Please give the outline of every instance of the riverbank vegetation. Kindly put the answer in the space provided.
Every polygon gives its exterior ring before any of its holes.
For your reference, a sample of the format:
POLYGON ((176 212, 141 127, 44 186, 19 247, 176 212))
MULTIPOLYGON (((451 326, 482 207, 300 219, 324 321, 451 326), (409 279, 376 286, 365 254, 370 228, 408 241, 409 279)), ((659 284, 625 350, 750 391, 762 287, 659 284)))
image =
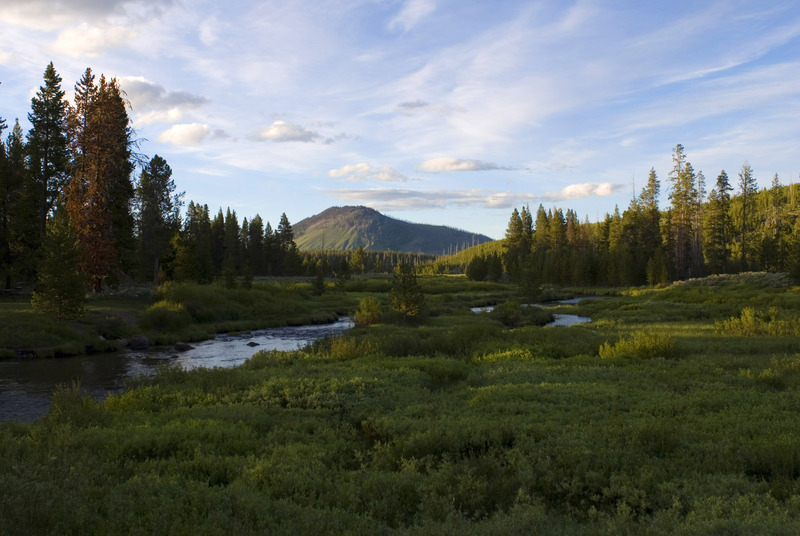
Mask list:
MULTIPOLYGON (((71 385, 56 393, 49 415, 32 424, 2 423, 0 436, 0 533, 57 533, 418 534, 794 534, 800 529, 800 443, 795 434, 800 365, 796 336, 767 328, 745 334, 737 323, 800 321, 800 290, 779 274, 743 274, 694 280, 658 289, 638 288, 555 308, 555 312, 589 315, 593 322, 569 327, 510 326, 491 314, 472 313, 468 307, 497 298, 496 288, 471 289, 465 278, 433 279, 428 287, 444 291, 425 294, 428 314, 421 322, 365 325, 294 352, 260 352, 239 368, 189 371, 168 368, 99 403, 71 385)), ((359 292, 355 303, 370 296, 387 305, 387 293, 359 292)))

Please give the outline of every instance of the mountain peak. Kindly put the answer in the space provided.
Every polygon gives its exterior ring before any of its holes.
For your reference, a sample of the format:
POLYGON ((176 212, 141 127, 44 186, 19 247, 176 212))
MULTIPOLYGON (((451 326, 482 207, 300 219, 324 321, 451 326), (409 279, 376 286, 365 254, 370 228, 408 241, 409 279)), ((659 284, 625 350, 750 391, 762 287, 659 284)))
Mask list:
POLYGON ((493 240, 486 236, 444 226, 412 223, 388 217, 374 209, 363 206, 330 207, 319 214, 305 219, 293 225, 296 245, 302 250, 354 250, 361 246, 365 249, 380 251, 395 251, 432 254, 436 255, 455 252, 465 248, 493 240))

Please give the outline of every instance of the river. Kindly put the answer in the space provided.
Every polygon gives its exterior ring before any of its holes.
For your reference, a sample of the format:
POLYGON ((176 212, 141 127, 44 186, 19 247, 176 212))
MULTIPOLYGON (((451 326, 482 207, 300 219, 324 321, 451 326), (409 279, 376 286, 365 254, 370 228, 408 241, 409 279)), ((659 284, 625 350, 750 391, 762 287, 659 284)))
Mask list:
POLYGON ((184 352, 177 352, 172 348, 156 348, 143 352, 128 351, 111 354, 97 354, 45 360, 0 360, 0 420, 32 421, 42 416, 49 410, 52 392, 59 386, 79 382, 83 390, 100 400, 110 394, 124 390, 126 380, 135 376, 155 374, 159 366, 168 363, 188 369, 203 367, 232 367, 242 363, 261 350, 295 350, 317 339, 342 333, 353 325, 349 318, 343 318, 334 323, 256 330, 244 335, 219 335, 214 339, 193 344, 194 348, 184 352))

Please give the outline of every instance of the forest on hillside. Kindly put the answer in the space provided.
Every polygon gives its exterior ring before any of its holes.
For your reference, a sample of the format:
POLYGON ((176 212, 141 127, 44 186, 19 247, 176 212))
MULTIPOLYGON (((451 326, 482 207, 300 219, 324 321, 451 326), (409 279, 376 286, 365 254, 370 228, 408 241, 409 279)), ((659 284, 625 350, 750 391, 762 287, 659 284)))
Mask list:
MULTIPOLYGON (((580 222, 574 210, 546 209, 541 204, 535 214, 527 207, 513 210, 507 229, 503 248, 478 252, 470 258, 461 257, 456 264, 466 264, 467 276, 477 280, 498 280, 505 275, 524 286, 533 287, 543 283, 567 285, 657 285, 709 275, 753 271, 787 272, 800 277, 800 221, 794 184, 785 187, 775 173, 770 187, 758 190, 754 172, 749 163, 743 164, 734 187, 726 171, 720 172, 709 192, 702 171, 695 172, 680 143, 673 151, 673 168, 667 177, 669 206, 659 209, 659 197, 662 187, 655 170, 651 168, 646 185, 622 214, 618 209, 597 223, 580 222)), ((452 268, 445 259, 439 263, 442 271, 452 268)))

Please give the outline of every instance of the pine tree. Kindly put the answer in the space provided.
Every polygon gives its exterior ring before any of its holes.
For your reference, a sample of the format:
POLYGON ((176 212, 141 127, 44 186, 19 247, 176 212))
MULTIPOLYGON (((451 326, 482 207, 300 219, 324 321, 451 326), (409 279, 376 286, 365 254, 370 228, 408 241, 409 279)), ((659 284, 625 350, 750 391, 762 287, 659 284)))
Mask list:
POLYGON ((15 278, 28 279, 35 270, 34 257, 38 242, 32 235, 33 213, 29 204, 26 189, 28 175, 25 163, 25 147, 21 128, 17 119, 5 143, 0 143, 0 278, 0 284, 6 288, 11 288, 12 282, 15 278))
POLYGON ((425 305, 423 292, 417 281, 415 269, 410 263, 402 262, 394 268, 391 291, 391 306, 393 310, 401 315, 404 322, 416 317, 423 311, 425 305))
POLYGON ((672 186, 670 194, 671 205, 671 224, 674 268, 678 278, 687 278, 692 276, 692 246, 695 236, 694 230, 695 214, 698 196, 696 185, 696 176, 690 163, 686 161, 683 146, 678 144, 673 153, 674 166, 669 178, 672 186))
POLYGON ((156 154, 141 172, 135 192, 136 220, 140 269, 142 276, 152 271, 153 282, 158 284, 160 262, 169 252, 172 238, 179 229, 180 223, 179 211, 181 206, 183 193, 175 194, 176 189, 172 175, 172 170, 165 160, 156 154))
POLYGON ((100 292, 103 283, 113 272, 126 268, 134 247, 132 213, 133 185, 130 178, 133 168, 131 160, 132 134, 125 105, 115 78, 108 82, 103 75, 96 87, 93 74, 87 69, 75 89, 75 105, 69 109, 68 120, 70 126, 73 174, 66 191, 67 195, 66 206, 82 247, 84 271, 94 292, 100 292))
POLYGON ((250 222, 248 229, 249 236, 248 241, 248 262, 254 274, 259 275, 266 275, 265 262, 265 250, 264 246, 265 234, 264 224, 262 218, 257 214, 250 222))
POLYGON ((358 274, 363 274, 365 271, 365 265, 366 265, 364 249, 362 245, 359 245, 357 249, 353 253, 349 261, 349 265, 352 272, 358 274))
POLYGON ((730 195, 731 187, 726 173, 723 169, 717 178, 714 188, 709 192, 708 207, 704 223, 705 231, 705 248, 706 260, 712 273, 727 273, 727 262, 729 255, 729 245, 732 227, 730 213, 731 200, 730 195))
POLYGON ((27 115, 32 127, 27 135, 27 149, 29 157, 29 166, 35 188, 35 197, 37 206, 38 228, 38 245, 44 236, 46 220, 53 209, 57 198, 63 193, 69 179, 69 144, 67 118, 68 103, 64 98, 65 93, 61 88, 61 78, 50 62, 43 73, 44 85, 40 87, 31 102, 31 112, 27 115))
POLYGON ((739 195, 741 203, 741 221, 740 238, 741 270, 746 271, 749 269, 748 264, 748 251, 752 246, 751 241, 751 237, 754 227, 751 220, 753 220, 755 209, 755 198, 757 183, 749 164, 746 160, 739 174, 739 195))
POLYGON ((83 315, 86 284, 86 278, 80 269, 82 257, 77 235, 71 225, 65 210, 56 210, 54 217, 47 223, 47 230, 42 247, 36 289, 32 297, 31 304, 34 310, 53 315, 59 319, 73 319, 83 315))
POLYGON ((176 250, 173 268, 177 280, 191 280, 201 283, 209 283, 213 280, 216 271, 212 255, 212 246, 211 223, 207 205, 196 204, 190 200, 186 213, 183 229, 173 239, 173 246, 176 250))

